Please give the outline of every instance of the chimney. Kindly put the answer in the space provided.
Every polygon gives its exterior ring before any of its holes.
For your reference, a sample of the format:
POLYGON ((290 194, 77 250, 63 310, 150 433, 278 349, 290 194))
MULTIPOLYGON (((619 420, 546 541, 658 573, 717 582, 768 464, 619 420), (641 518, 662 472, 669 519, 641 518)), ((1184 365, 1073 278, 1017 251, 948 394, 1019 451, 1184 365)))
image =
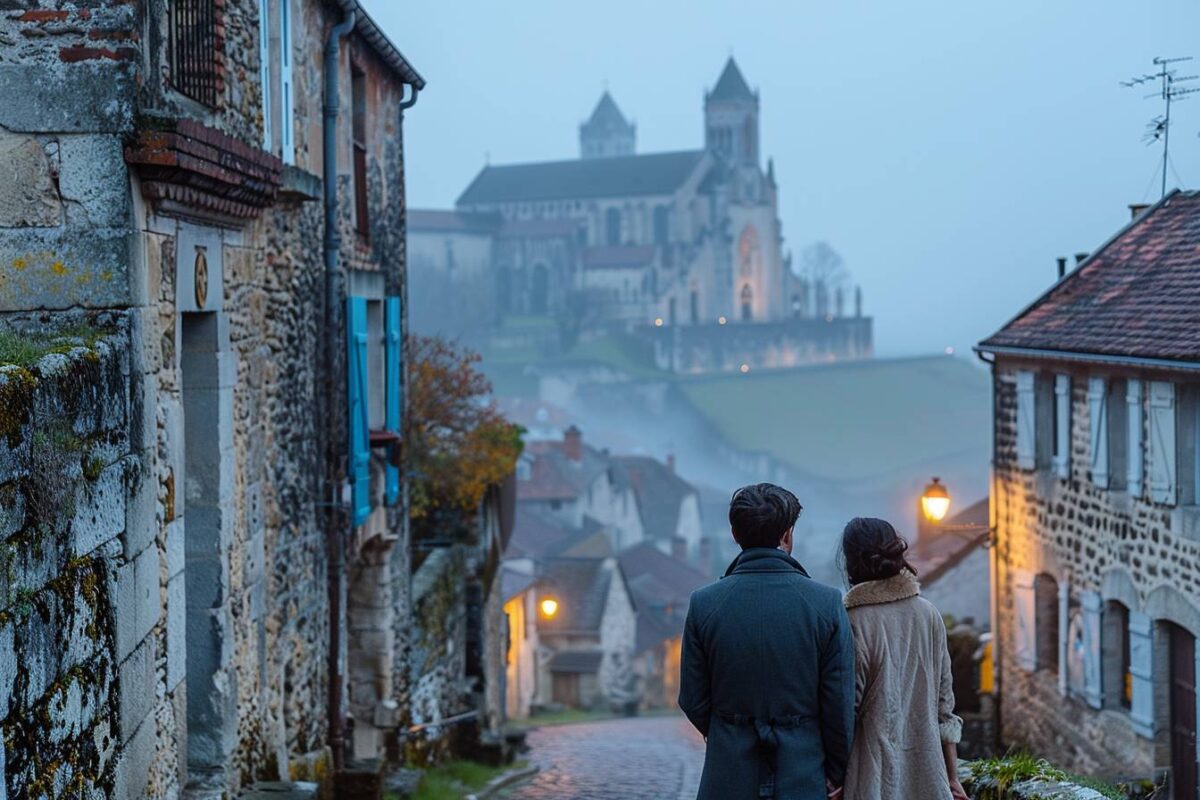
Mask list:
POLYGON ((1135 203, 1128 206, 1131 213, 1131 219, 1136 220, 1149 206, 1149 204, 1143 203, 1135 203))
POLYGON ((677 559, 686 562, 688 555, 688 547, 687 540, 681 537, 674 537, 672 540, 672 556, 677 559))
POLYGON ((676 470, 676 458, 673 453, 669 453, 666 457, 666 466, 669 471, 674 474, 676 470))
POLYGON ((1079 252, 1075 254, 1076 265, 1080 264, 1088 258, 1089 253, 1085 252, 1079 252))
POLYGON ((1064 257, 1059 257, 1057 260, 1057 267, 1058 279, 1060 280, 1065 277, 1066 269, 1066 265, 1067 259, 1064 257))
POLYGON ((572 424, 564 433, 563 439, 564 451, 565 456, 570 460, 576 462, 581 462, 583 455, 582 434, 579 428, 572 424))

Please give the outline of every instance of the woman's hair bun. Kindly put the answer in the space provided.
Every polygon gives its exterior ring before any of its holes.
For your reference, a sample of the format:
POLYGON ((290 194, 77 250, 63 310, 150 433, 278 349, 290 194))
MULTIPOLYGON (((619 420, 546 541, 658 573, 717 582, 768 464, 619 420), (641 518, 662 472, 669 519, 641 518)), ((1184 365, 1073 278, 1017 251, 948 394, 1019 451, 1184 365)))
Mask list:
POLYGON ((909 545, 886 520, 872 518, 855 518, 848 523, 843 533, 842 544, 842 557, 850 584, 890 578, 906 569, 915 574, 914 570, 904 557, 909 545))

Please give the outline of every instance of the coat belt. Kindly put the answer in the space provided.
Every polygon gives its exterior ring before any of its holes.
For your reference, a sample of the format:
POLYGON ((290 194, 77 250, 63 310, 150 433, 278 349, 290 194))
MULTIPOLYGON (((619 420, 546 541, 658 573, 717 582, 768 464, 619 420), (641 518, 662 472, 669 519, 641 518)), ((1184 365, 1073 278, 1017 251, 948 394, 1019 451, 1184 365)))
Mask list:
POLYGON ((759 758, 759 781, 758 798, 774 798, 776 793, 776 766, 779 743, 777 730, 800 727, 808 717, 804 715, 796 715, 770 718, 766 720, 761 720, 751 716, 734 714, 719 713, 720 718, 727 723, 737 726, 752 727, 756 737, 756 747, 759 758))

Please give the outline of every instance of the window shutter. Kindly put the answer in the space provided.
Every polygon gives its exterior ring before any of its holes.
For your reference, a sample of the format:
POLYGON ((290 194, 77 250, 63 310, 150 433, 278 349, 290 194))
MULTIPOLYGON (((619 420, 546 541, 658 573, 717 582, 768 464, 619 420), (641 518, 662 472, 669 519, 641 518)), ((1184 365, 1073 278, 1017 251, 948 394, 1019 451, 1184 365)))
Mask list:
POLYGON ((1014 636, 1014 654, 1018 664, 1027 671, 1037 670, 1037 655, 1035 613, 1035 596, 1033 576, 1025 573, 1018 573, 1013 576, 1012 595, 1015 627, 1014 636))
POLYGON ((370 458, 367 402, 368 394, 367 352, 368 338, 367 301, 364 297, 347 297, 348 369, 348 411, 349 457, 352 486, 352 516, 354 525, 361 525, 370 514, 370 458))
POLYGON ((1067 695, 1069 690, 1069 672, 1070 656, 1069 652, 1070 638, 1070 585, 1066 577, 1058 583, 1058 684, 1061 695, 1067 695))
POLYGON ((1023 469, 1033 469, 1035 465, 1035 443, 1036 439, 1034 377, 1033 372, 1017 372, 1017 466, 1023 469))
MULTIPOLYGON (((402 345, 401 330, 401 301, 399 297, 387 297, 386 302, 386 327, 385 350, 386 374, 385 400, 386 406, 386 428, 395 433, 400 433, 403 395, 403 384, 401 350, 402 345)), ((386 468, 386 501, 389 505, 397 503, 400 493, 400 479, 399 466, 394 464, 396 453, 392 453, 386 468)), ((394 444, 390 446, 394 449, 399 446, 394 444)))
POLYGON ((1153 660, 1152 621, 1147 615, 1131 610, 1129 614, 1130 666, 1132 685, 1131 718, 1139 733, 1145 736, 1154 736, 1153 689, 1153 660))
POLYGON ((1088 395, 1091 455, 1090 466, 1094 485, 1100 488, 1109 488, 1109 460, 1107 390, 1106 383, 1103 378, 1094 377, 1089 379, 1088 395))
POLYGON ((1070 376, 1060 374, 1055 376, 1054 390, 1055 394, 1054 414, 1056 419, 1055 432, 1056 437, 1053 462, 1054 473, 1061 478, 1068 478, 1070 470, 1071 424, 1070 406, 1071 402, 1071 381, 1070 376))
POLYGON ((280 124, 281 132, 281 158, 285 164, 295 164, 294 139, 294 100, 293 93, 291 23, 290 0, 283 0, 280 4, 280 72, 281 110, 280 124))
POLYGON ((1176 500, 1176 450, 1175 387, 1172 383, 1154 381, 1150 383, 1150 449, 1149 484, 1151 499, 1155 502, 1174 506, 1176 500))
POLYGON ((1099 593, 1092 591, 1085 591, 1080 594, 1082 613, 1084 652, 1083 665, 1084 689, 1085 699, 1091 707, 1099 709, 1103 704, 1101 669, 1101 613, 1102 603, 1099 593))
POLYGON ((273 152, 271 102, 270 55, 269 0, 259 0, 259 16, 260 77, 262 100, 263 126, 263 149, 268 152, 273 152))
POLYGON ((1130 379, 1127 383, 1126 403, 1127 407, 1127 491, 1134 497, 1140 497, 1142 493, 1143 465, 1143 449, 1142 442, 1143 422, 1141 381, 1136 379, 1130 379))

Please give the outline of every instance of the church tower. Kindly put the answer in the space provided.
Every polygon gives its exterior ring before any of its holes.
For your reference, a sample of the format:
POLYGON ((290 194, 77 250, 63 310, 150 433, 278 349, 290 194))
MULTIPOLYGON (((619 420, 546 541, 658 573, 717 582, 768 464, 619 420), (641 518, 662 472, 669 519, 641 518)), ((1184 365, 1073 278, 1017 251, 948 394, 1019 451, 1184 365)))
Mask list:
POLYGON ((737 166, 759 166, 759 133, 758 128, 759 98, 757 93, 751 91, 732 55, 728 60, 714 88, 705 95, 705 141, 707 149, 719 156, 729 164, 737 166))
POLYGON ((636 126, 626 120, 609 93, 605 91, 588 121, 580 125, 579 130, 581 158, 592 158, 631 155, 635 153, 636 126))

